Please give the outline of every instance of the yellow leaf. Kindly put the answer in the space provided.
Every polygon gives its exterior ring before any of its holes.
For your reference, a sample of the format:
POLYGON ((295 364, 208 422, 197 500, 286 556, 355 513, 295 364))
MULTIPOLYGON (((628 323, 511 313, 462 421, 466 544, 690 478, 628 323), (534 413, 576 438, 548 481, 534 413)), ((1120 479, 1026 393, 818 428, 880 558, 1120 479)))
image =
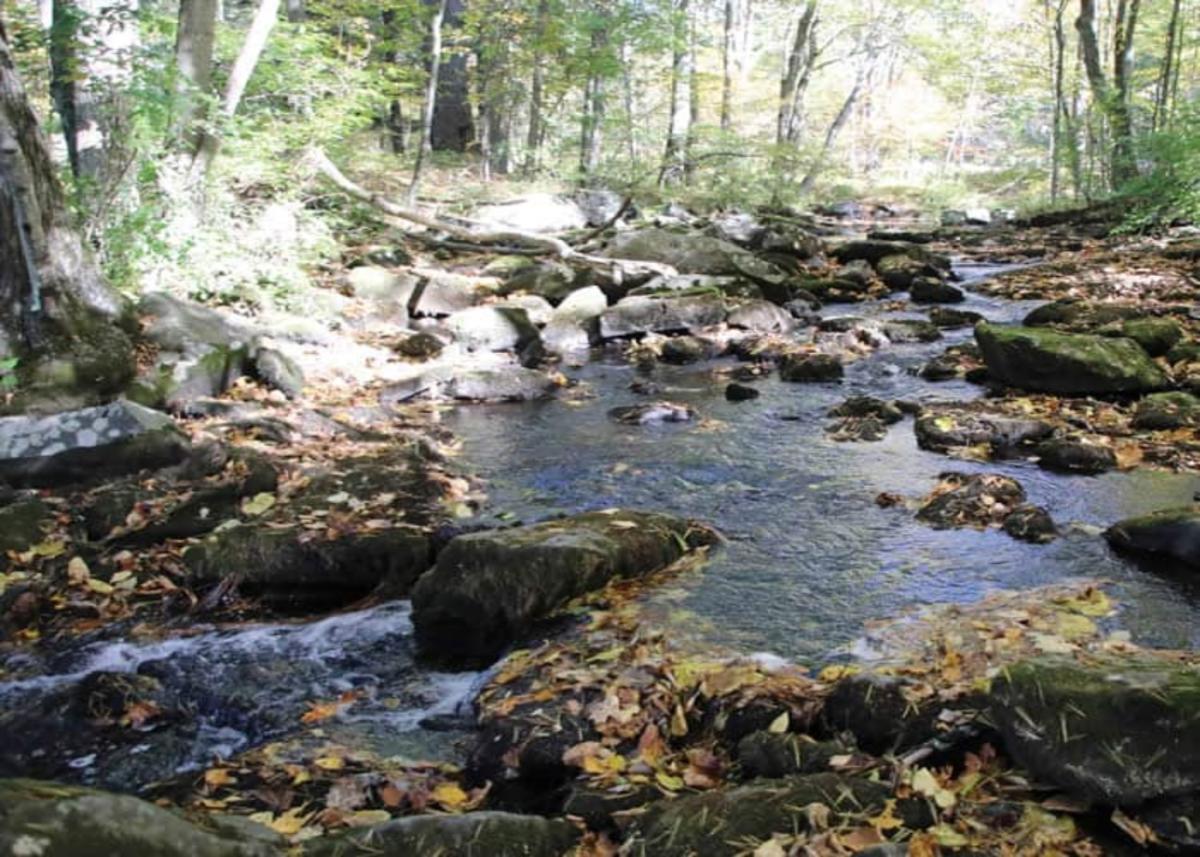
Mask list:
POLYGON ((682 737, 687 735, 689 729, 686 715, 681 705, 677 705, 671 719, 670 728, 671 734, 676 737, 682 737))
POLYGON ((868 820, 873 827, 882 832, 898 829, 903 826, 903 821, 894 815, 894 811, 896 807, 896 799, 887 799, 883 812, 879 815, 868 820))
POLYGON ((327 756, 318 758, 314 760, 314 764, 323 770, 332 771, 342 770, 345 765, 344 759, 337 756, 327 756))
POLYGON ((69 562, 67 566, 68 582, 72 585, 84 585, 90 577, 90 570, 86 562, 81 557, 73 557, 69 562))
POLYGON ((93 578, 89 578, 86 582, 88 588, 97 593, 103 595, 108 595, 114 593, 114 587, 109 583, 105 581, 93 578))
POLYGON ((769 725, 768 730, 770 733, 779 734, 785 733, 789 730, 790 720, 789 713, 786 710, 769 725))
POLYGON ((305 825, 307 818, 303 813, 303 806, 288 811, 273 820, 269 825, 274 830, 284 836, 292 836, 299 832, 305 825))
POLYGON ((442 782, 431 792, 431 799, 436 803, 449 810, 459 810, 468 802, 469 796, 460 786, 452 782, 442 782))
POLYGON ((1085 616, 1076 614, 1064 614, 1059 616, 1058 623, 1058 633, 1067 640, 1080 640, 1095 636, 1098 632, 1096 625, 1085 616))
POLYGON ((32 546, 29 551, 34 557, 53 558, 58 557, 64 553, 66 548, 65 542, 58 540, 52 540, 39 543, 32 546))
POLYGON ((228 769, 222 768, 214 768, 206 771, 204 775, 204 782, 209 788, 214 788, 236 782, 236 778, 228 769))
POLYGON ((844 665, 832 665, 824 668, 818 675, 818 680, 824 683, 832 683, 847 677, 855 675, 861 671, 859 667, 844 665))
POLYGON ((273 507, 276 502, 275 495, 263 492, 256 495, 252 498, 248 498, 242 502, 242 510, 244 514, 254 516, 262 515, 273 507))
POLYGON ((661 787, 670 791, 681 791, 685 786, 684 781, 679 777, 668 774, 660 770, 656 775, 656 780, 661 787))
POLYGON ((342 818, 347 825, 353 827, 361 827, 370 826, 386 822, 391 819, 391 815, 385 810, 360 810, 342 818))
POLYGON ((953 828, 946 824, 939 824, 931 829, 929 832, 940 846, 950 848, 962 848, 969 845, 969 840, 962 834, 953 828))

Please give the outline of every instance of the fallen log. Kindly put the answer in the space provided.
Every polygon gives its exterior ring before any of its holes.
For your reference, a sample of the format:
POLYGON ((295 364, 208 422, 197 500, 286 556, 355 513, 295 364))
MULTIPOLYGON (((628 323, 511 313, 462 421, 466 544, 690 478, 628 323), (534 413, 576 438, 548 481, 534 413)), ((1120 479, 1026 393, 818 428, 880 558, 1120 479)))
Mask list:
MULTIPOLYGON (((422 226, 429 230, 443 233, 461 242, 485 248, 489 245, 523 245, 542 254, 552 255, 567 263, 589 268, 619 284, 644 282, 656 276, 677 276, 675 267, 659 263, 631 260, 613 259, 582 253, 560 238, 512 230, 491 230, 480 224, 465 219, 458 225, 400 204, 357 184, 344 175, 320 148, 309 149, 306 160, 313 168, 346 194, 370 205, 389 217, 422 226)), ((496 251, 510 250, 512 246, 495 248, 496 251)))

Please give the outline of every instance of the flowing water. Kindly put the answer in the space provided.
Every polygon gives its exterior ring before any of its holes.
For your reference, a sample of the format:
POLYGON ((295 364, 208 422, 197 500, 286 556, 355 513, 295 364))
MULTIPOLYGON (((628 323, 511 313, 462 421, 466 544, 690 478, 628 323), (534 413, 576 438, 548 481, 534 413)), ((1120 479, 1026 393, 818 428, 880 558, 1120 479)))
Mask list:
MULTIPOLYGON (((691 405, 712 423, 632 427, 608 419, 609 408, 646 401, 628 390, 636 370, 617 359, 595 361, 574 373, 596 393, 591 400, 457 408, 445 420, 464 442, 466 465, 487 481, 490 515, 510 514, 531 521, 548 515, 621 505, 673 512, 713 523, 730 539, 700 571, 678 578, 653 597, 676 628, 706 642, 816 662, 835 656, 862 632, 863 623, 917 603, 973 600, 994 588, 1023 588, 1079 577, 1111 579, 1124 606, 1120 622, 1145 643, 1200 647, 1200 593, 1110 553, 1098 530, 1125 516, 1191 501, 1195 477, 1145 471, 1092 477, 1054 476, 1023 460, 979 465, 917 450, 910 420, 895 426, 881 443, 837 443, 825 436, 826 410, 853 393, 925 401, 975 398, 980 388, 961 382, 928 383, 912 372, 947 345, 970 338, 969 328, 930 345, 893 345, 849 366, 843 384, 788 384, 765 378, 758 401, 728 403, 710 365, 653 370, 664 397, 691 405), (1046 546, 1024 544, 998 532, 931 530, 902 509, 879 509, 873 499, 883 490, 919 496, 947 469, 1000 471, 1020 479, 1033 502, 1047 506, 1068 535, 1046 546)), ((80 646, 40 662, 21 655, 2 665, 11 680, 0 683, 0 709, 38 712, 96 671, 143 674, 160 680, 173 701, 193 714, 185 729, 149 734, 140 745, 48 747, 79 779, 127 789, 294 732, 309 702, 355 693, 357 702, 328 727, 328 738, 390 755, 423 756, 450 753, 456 735, 421 728, 469 700, 479 675, 430 673, 414 663, 408 603, 395 602, 314 622, 228 629, 200 628, 186 636, 154 643, 109 642, 80 646)), ((965 306, 998 321, 1019 319, 1030 306, 971 295, 965 306)), ((879 306, 829 307, 825 315, 882 315, 879 306)), ((962 268, 966 287, 995 268, 962 268)))

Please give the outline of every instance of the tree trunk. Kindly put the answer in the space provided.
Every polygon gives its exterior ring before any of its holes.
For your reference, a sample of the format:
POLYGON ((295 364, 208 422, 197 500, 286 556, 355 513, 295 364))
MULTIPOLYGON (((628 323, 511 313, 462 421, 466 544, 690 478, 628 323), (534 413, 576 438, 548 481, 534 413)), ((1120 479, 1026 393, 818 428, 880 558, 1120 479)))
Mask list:
POLYGON ((442 47, 438 49, 440 66, 436 74, 437 86, 431 132, 431 145, 433 150, 444 151, 465 152, 475 140, 476 135, 470 102, 470 86, 467 54, 461 51, 454 51, 448 54, 444 49, 447 34, 459 31, 466 6, 465 0, 424 0, 428 6, 438 2, 442 10, 442 47))
POLYGON ((736 42, 735 32, 737 23, 738 0, 725 0, 722 57, 722 92, 720 122, 720 130, 727 133, 732 130, 732 109, 734 90, 734 73, 736 42))
POLYGON ((803 103, 817 57, 815 34, 818 6, 817 0, 808 0, 803 11, 798 19, 785 64, 784 76, 781 81, 776 140, 777 146, 796 145, 802 137, 804 112, 803 103))
POLYGON ((691 52, 689 44, 689 12, 690 0, 674 0, 672 28, 673 35, 670 115, 665 151, 659 177, 660 186, 683 180, 688 155, 687 145, 692 119, 691 109, 692 103, 690 88, 692 83, 691 52))
POLYGON ((120 145, 120 131, 127 123, 128 105, 123 93, 128 88, 134 53, 139 41, 136 17, 136 0, 60 0, 54 3, 51 36, 52 92, 62 123, 70 164, 75 175, 94 187, 105 183, 112 178, 113 159, 120 145))
POLYGON ((399 99, 392 99, 385 120, 386 137, 388 147, 393 154, 402 154, 406 152, 406 122, 403 111, 403 105, 399 99))
POLYGON ((307 16, 305 4, 305 0, 286 0, 286 14, 287 20, 291 23, 302 23, 306 20, 307 16))
MULTIPOLYGON (((607 79, 602 69, 598 67, 600 58, 607 52, 609 45, 607 22, 602 18, 598 25, 594 26, 590 36, 591 66, 584 93, 584 107, 582 121, 580 170, 586 181, 594 176, 599 167, 602 153, 603 125, 606 113, 607 79)), ((597 11, 602 15, 603 6, 598 6, 597 11)))
POLYGON ((115 322, 122 314, 125 306, 103 281, 78 233, 74 230, 47 143, 17 75, 3 24, 0 20, 0 309, 0 358, 16 356, 27 393, 33 396, 48 379, 38 370, 51 364, 56 381, 74 386, 79 393, 102 396, 114 393, 131 379, 133 368, 132 345, 115 322))
POLYGON ((217 0, 180 0, 175 50, 176 69, 179 76, 177 91, 181 106, 176 128, 182 131, 190 128, 197 117, 198 107, 198 96, 206 95, 211 88, 217 7, 217 0))
MULTIPOLYGON (((246 38, 231 70, 222 102, 221 113, 225 121, 230 120, 236 113, 250 78, 260 58, 278 16, 280 0, 261 0, 246 38)), ((205 180, 220 146, 220 136, 209 130, 203 134, 197 146, 191 168, 193 180, 199 182, 205 180)))
POLYGON ((525 161, 523 170, 528 176, 540 171, 541 149, 544 137, 543 119, 545 70, 543 54, 541 48, 545 38, 549 21, 549 0, 539 0, 536 13, 536 21, 535 36, 536 44, 530 88, 529 117, 526 145, 525 161))
POLYGON ((407 195, 408 206, 415 206, 419 193, 419 187, 426 160, 431 156, 433 148, 433 131, 439 88, 439 76, 442 65, 442 29, 450 0, 440 0, 431 22, 430 35, 429 71, 422 113, 421 136, 413 173, 407 195))
POLYGON ((1153 130, 1157 131, 1169 124, 1171 84, 1174 76, 1173 67, 1175 59, 1176 44, 1179 40, 1181 19, 1182 0, 1174 0, 1169 21, 1163 61, 1157 86, 1152 126, 1153 130))
POLYGON ((1081 0, 1080 14, 1075 24, 1080 35, 1084 63, 1093 97, 1108 120, 1112 135, 1109 163, 1110 184, 1114 189, 1137 177, 1137 166, 1133 149, 1132 122, 1129 100, 1130 92, 1129 86, 1134 55, 1134 35, 1139 9, 1139 0, 1119 0, 1114 41, 1114 73, 1115 87, 1110 84, 1104 69, 1096 23, 1096 0, 1081 0))
POLYGON ((808 171, 802 180, 798 189, 801 196, 810 193, 826 164, 828 156, 842 131, 852 115, 854 107, 863 92, 878 56, 878 48, 868 45, 866 56, 858 68, 855 81, 841 108, 827 129, 822 143, 822 147, 808 171))

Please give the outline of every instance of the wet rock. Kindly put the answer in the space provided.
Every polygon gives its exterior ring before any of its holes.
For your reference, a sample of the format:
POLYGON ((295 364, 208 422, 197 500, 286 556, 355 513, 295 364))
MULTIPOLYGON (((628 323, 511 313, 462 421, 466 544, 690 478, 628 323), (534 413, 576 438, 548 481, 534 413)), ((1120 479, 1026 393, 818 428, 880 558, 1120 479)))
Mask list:
POLYGON ((961 375, 961 364, 959 358, 954 355, 947 353, 929 361, 920 368, 918 376, 927 381, 936 382, 954 379, 961 375))
POLYGON ((262 347, 255 352, 253 359, 253 374, 269 388, 281 392, 289 399, 297 399, 302 394, 305 383, 304 371, 293 359, 277 349, 262 347))
POLYGON ((390 385, 380 392, 380 402, 385 408, 422 398, 454 400, 472 402, 521 402, 550 397, 558 387, 556 381, 544 372, 515 365, 501 368, 485 368, 473 369, 449 366, 434 367, 407 380, 390 385))
POLYGON ((868 396, 855 396, 846 399, 843 403, 833 408, 828 412, 828 416, 837 417, 854 418, 873 417, 888 425, 900 422, 903 418, 903 412, 894 403, 868 396))
MULTIPOLYGON (((775 832, 792 834, 810 830, 810 820, 805 808, 812 804, 821 804, 830 810, 829 824, 835 826, 878 813, 890 795, 890 788, 879 783, 832 774, 819 774, 774 780, 761 780, 738 787, 685 796, 652 805, 637 822, 626 847, 628 853, 637 857, 689 857, 700 854, 710 857, 733 857, 744 852, 744 843, 765 841, 775 832)), ((929 824, 927 816, 916 812, 907 800, 896 810, 912 828, 929 824)))
POLYGON ((863 673, 845 678, 838 682, 827 699, 822 716, 827 729, 834 733, 848 732, 853 736, 859 748, 874 755, 903 751, 926 741, 936 735, 936 718, 940 708, 924 700, 918 686, 909 680, 890 676, 863 673))
POLYGON ((844 369, 841 362, 835 356, 824 354, 792 353, 783 356, 779 366, 780 379, 787 382, 822 382, 837 381, 844 377, 844 369))
POLYGON ((307 857, 342 857, 349 854, 409 855, 442 855, 458 857, 559 857, 571 850, 580 835, 578 829, 565 820, 496 812, 474 812, 461 815, 417 816, 396 819, 367 829, 313 840, 304 844, 303 854, 307 857))
POLYGON ((405 279, 405 288, 394 295, 394 300, 402 302, 412 317, 441 318, 471 308, 486 291, 482 278, 463 275, 435 268, 413 268, 405 279))
POLYGON ((778 734, 767 731, 760 731, 748 735, 739 742, 736 749, 736 759, 744 778, 779 778, 802 774, 814 774, 828 771, 830 761, 833 757, 853 752, 854 748, 837 741, 818 742, 806 736, 786 733, 778 734))
POLYGON ((1114 451, 1109 447, 1077 438, 1054 438, 1040 443, 1034 451, 1039 458, 1039 466, 1048 470, 1067 473, 1098 474, 1116 468, 1117 460, 1114 451))
POLYGON ((942 307, 932 307, 929 313, 930 322, 941 329, 949 329, 973 326, 977 323, 985 320, 983 316, 975 312, 942 307))
POLYGON ((441 339, 428 332, 418 332, 405 338, 397 343, 394 350, 400 355, 413 360, 428 360, 436 357, 444 350, 445 346, 441 339))
POLYGON ((897 242, 865 240, 856 240, 842 244, 833 250, 833 255, 839 262, 844 264, 858 260, 866 261, 874 267, 878 266, 882 260, 888 257, 908 257, 920 261, 932 261, 936 258, 921 246, 897 242))
POLYGON ((335 539, 315 538, 301 526, 266 527, 245 523, 219 531, 186 549, 183 556, 193 586, 211 586, 232 576, 244 592, 261 596, 281 606, 304 610, 334 607, 348 603, 383 585, 396 594, 407 592, 432 561, 431 543, 426 533, 417 527, 395 526, 345 535, 335 539))
POLYGON ((537 264, 523 268, 508 278, 500 289, 500 294, 507 295, 522 292, 545 299, 551 304, 559 304, 576 288, 577 276, 575 270, 561 263, 551 262, 537 264))
POLYGON ((265 827, 260 835, 235 834, 226 829, 207 830, 192 824, 174 813, 137 798, 33 780, 0 780, 0 852, 15 857, 72 857, 76 855, 138 855, 142 857, 278 857, 286 852, 286 842, 265 827))
POLYGON ((1058 529, 1046 508, 1029 504, 1020 504, 1004 519, 1002 530, 1010 536, 1018 540, 1038 544, 1048 543, 1058 537, 1058 529))
POLYGON ((1128 339, 1113 339, 1085 334, 1067 334, 1039 328, 1007 327, 981 323, 974 330, 990 376, 1008 385, 1036 391, 1074 395, 1154 392, 1168 385, 1167 377, 1138 344, 1128 339))
POLYGON ((685 365, 699 362, 710 357, 708 345, 693 336, 680 336, 668 339, 662 346, 660 356, 662 362, 675 365, 685 365))
POLYGON ((880 230, 873 230, 868 233, 867 238, 872 241, 895 242, 914 244, 931 244, 937 239, 934 233, 926 231, 880 230))
POLYGON ((747 248, 758 246, 766 232, 766 227, 752 215, 744 212, 731 211, 718 214, 713 219, 711 228, 714 236, 722 240, 747 248))
POLYGON ((960 289, 937 278, 921 276, 912 281, 910 289, 910 298, 917 303, 959 303, 965 301, 965 295, 960 289))
POLYGON ((590 188, 577 191, 571 197, 585 215, 589 227, 599 228, 617 219, 629 220, 638 216, 637 208, 629 200, 618 193, 607 189, 590 188))
POLYGON ((1137 429, 1154 430, 1168 430, 1200 426, 1200 397, 1184 392, 1155 393, 1139 401, 1133 417, 1132 426, 1137 429))
POLYGON ((658 402, 649 404, 617 407, 610 410, 608 416, 618 422, 630 425, 643 425, 690 422, 696 417, 696 412, 688 406, 670 402, 658 402))
POLYGON ((1124 520, 1114 525, 1105 532, 1105 537, 1113 547, 1134 553, 1174 560, 1192 568, 1200 568, 1200 505, 1164 510, 1147 515, 1124 520))
POLYGON ((427 656, 440 661, 464 664, 487 664, 536 621, 558 609, 570 599, 601 587, 611 580, 645 575, 677 561, 688 549, 712 542, 711 532, 688 521, 663 515, 626 511, 590 513, 512 529, 463 535, 452 540, 440 553, 435 568, 422 577, 413 591, 413 620, 419 649, 427 656))
POLYGON ((939 484, 917 510, 916 517, 936 529, 944 529, 971 526, 983 528, 1000 525, 1025 501, 1025 492, 1017 481, 1009 477, 993 474, 942 473, 939 477, 939 484))
POLYGON ((249 373, 251 357, 257 348, 257 334, 245 324, 226 314, 161 293, 150 293, 143 296, 137 309, 142 325, 142 336, 157 348, 154 364, 141 372, 128 391, 130 397, 147 406, 181 410, 193 399, 221 395, 236 378, 249 373))
POLYGON ((1200 722, 1196 717, 1196 701, 1200 696, 1200 671, 1195 666, 1146 654, 1109 655, 1093 654, 1085 664, 1068 657, 1042 657, 1009 667, 993 680, 992 713, 1004 737, 1006 750, 1038 779, 1058 786, 1079 797, 1109 805, 1132 806, 1161 797, 1200 791, 1200 722))
POLYGON ((519 351, 538 339, 538 332, 524 309, 512 307, 482 306, 456 312, 445 320, 446 328, 453 333, 457 342, 469 350, 490 351, 519 351))
POLYGON ((22 416, 0 418, 0 478, 15 486, 45 487, 96 480, 177 464, 186 458, 191 444, 168 416, 124 399, 110 404, 42 417, 22 416))
POLYGON ((880 327, 885 336, 893 343, 927 343, 937 341, 942 338, 942 333, 930 322, 922 320, 889 320, 882 321, 880 327))
POLYGON ((848 262, 836 270, 835 278, 856 283, 865 288, 870 287, 876 280, 875 272, 870 263, 861 259, 848 262))
POLYGON ((1137 820, 1149 827, 1158 838, 1158 843, 1170 849, 1184 853, 1197 853, 1200 849, 1200 792, 1154 801, 1140 808, 1136 814, 1137 820))
POLYGON ((759 398, 761 394, 758 389, 743 384, 735 383, 730 383, 725 390, 725 397, 728 401, 735 402, 746 401, 759 398))
POLYGON ((731 327, 744 329, 759 333, 790 333, 796 325, 791 313, 767 301, 746 301, 735 306, 728 315, 727 324, 731 327))
POLYGON ((1072 298, 1052 302, 1036 308, 1027 314, 1022 323, 1026 327, 1060 326, 1075 332, 1092 331, 1105 325, 1122 323, 1126 320, 1145 317, 1145 308, 1138 303, 1098 302, 1072 298))
POLYGON ((645 296, 653 297, 699 295, 707 293, 722 294, 727 297, 748 300, 761 300, 764 294, 761 286, 742 277, 697 275, 682 275, 667 277, 657 277, 645 284, 628 292, 626 296, 632 297, 645 296))
POLYGON ((43 541, 45 529, 54 519, 54 514, 50 508, 35 496, 27 496, 0 507, 0 570, 8 564, 7 553, 12 552, 21 552, 43 541))
POLYGON ((539 327, 547 324, 553 315, 554 307, 542 296, 521 294, 509 296, 502 301, 491 305, 497 308, 510 308, 523 311, 531 323, 539 327))
POLYGON ((1007 454, 1022 446, 1048 437, 1054 430, 1050 424, 1036 420, 1012 418, 968 411, 953 411, 943 410, 920 415, 914 425, 918 446, 924 449, 943 453, 954 448, 987 445, 994 454, 1007 454))
POLYGON ((649 333, 668 333, 687 332, 700 328, 718 325, 725 321, 727 312, 724 300, 718 293, 675 297, 628 297, 602 313, 599 319, 599 334, 604 339, 610 339, 643 335, 649 333))
POLYGON ((903 254, 885 256, 875 264, 876 271, 886 286, 893 291, 906 291, 918 281, 936 273, 936 270, 923 261, 903 254))
POLYGON ((530 268, 537 267, 540 263, 533 257, 521 255, 503 255, 492 258, 482 269, 482 273, 486 275, 504 278, 510 278, 518 273, 530 268))

